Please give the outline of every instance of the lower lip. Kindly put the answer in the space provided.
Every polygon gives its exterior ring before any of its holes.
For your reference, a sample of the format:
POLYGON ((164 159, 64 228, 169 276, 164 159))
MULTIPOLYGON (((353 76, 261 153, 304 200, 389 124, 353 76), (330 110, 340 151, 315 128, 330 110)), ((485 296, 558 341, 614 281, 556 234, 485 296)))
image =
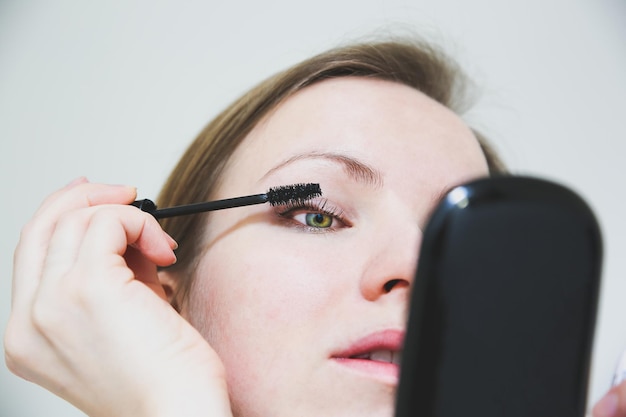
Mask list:
POLYGON ((391 385, 397 385, 399 377, 399 366, 396 364, 384 362, 380 362, 371 360, 354 358, 333 358, 335 362, 356 372, 365 376, 380 380, 391 385))

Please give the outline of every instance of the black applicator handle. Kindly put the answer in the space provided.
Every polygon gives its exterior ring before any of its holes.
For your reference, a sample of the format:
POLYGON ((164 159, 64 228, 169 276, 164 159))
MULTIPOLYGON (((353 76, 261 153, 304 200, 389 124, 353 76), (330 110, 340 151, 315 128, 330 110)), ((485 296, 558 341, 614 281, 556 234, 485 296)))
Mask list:
POLYGON ((158 209, 155 203, 148 199, 134 201, 131 205, 151 214, 157 219, 198 213, 251 205, 262 204, 268 202, 272 205, 287 204, 299 204, 315 197, 321 196, 322 194, 319 184, 311 183, 284 186, 271 188, 264 194, 257 194, 206 202, 195 203, 160 209, 158 209))
POLYGON ((224 209, 265 203, 269 200, 267 194, 257 194, 253 195, 226 199, 208 202, 204 202, 159 209, 151 200, 147 199, 135 201, 131 204, 151 214, 158 219, 199 213, 208 211, 212 211, 224 209))
POLYGON ((148 199, 145 199, 141 200, 137 200, 130 204, 131 205, 136 207, 145 212, 152 214, 157 210, 157 206, 156 205, 152 200, 148 199))

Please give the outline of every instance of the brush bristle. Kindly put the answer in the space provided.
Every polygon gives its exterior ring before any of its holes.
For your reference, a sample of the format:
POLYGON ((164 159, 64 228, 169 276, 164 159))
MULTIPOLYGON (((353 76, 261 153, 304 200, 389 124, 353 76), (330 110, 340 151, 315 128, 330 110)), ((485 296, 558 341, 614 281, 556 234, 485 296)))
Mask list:
POLYGON ((269 203, 273 206, 287 204, 300 204, 314 198, 322 195, 321 189, 319 184, 309 183, 303 183, 301 184, 297 184, 270 188, 267 194, 269 203))

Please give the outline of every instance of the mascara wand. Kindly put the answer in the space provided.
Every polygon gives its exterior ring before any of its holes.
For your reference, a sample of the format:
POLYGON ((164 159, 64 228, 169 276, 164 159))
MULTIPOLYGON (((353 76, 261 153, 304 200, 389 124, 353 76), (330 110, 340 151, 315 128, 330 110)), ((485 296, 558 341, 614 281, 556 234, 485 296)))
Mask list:
POLYGON ((207 202, 196 203, 160 209, 159 210, 154 202, 148 199, 138 200, 131 204, 152 215, 157 219, 186 215, 231 208, 258 204, 262 204, 268 202, 273 206, 287 204, 300 204, 311 199, 322 195, 319 184, 309 183, 297 184, 270 188, 266 194, 258 194, 232 198, 207 202))

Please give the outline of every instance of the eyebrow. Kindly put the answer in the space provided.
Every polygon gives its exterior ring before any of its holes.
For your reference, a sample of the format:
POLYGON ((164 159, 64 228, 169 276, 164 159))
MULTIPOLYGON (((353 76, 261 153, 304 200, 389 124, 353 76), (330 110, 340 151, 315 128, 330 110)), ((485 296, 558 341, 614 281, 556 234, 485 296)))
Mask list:
POLYGON ((284 167, 297 161, 311 159, 323 159, 341 165, 346 174, 352 179, 356 181, 375 188, 380 188, 383 184, 383 176, 380 171, 365 163, 353 157, 337 153, 315 152, 309 152, 295 155, 276 165, 263 175, 263 178, 284 167))

